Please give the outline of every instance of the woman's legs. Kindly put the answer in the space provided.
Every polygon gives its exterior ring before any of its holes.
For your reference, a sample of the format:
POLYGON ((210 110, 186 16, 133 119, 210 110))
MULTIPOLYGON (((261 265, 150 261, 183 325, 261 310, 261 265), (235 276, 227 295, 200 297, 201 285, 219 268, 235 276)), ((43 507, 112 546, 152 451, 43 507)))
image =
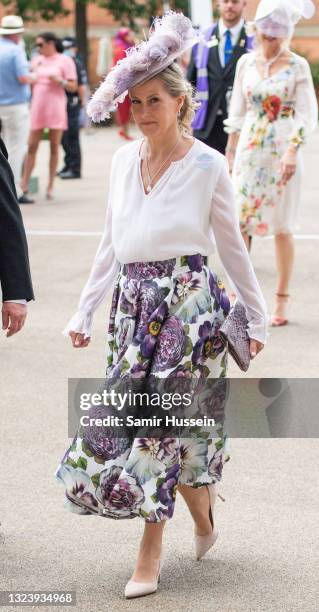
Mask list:
POLYGON ((28 149, 26 157, 24 162, 23 173, 21 183, 21 188, 24 193, 28 191, 29 182, 35 163, 37 150, 41 139, 42 133, 42 129, 40 130, 31 130, 30 133, 28 143, 28 149))
POLYGON ((294 256, 294 240, 292 234, 279 233, 275 235, 275 241, 276 257, 278 278, 277 287, 277 292, 281 294, 289 293, 289 285, 293 270, 294 256))
POLYGON ((165 520, 157 523, 145 523, 144 533, 140 544, 140 548, 134 572, 130 579, 139 582, 150 582, 156 579, 159 569, 159 563, 161 556, 163 532, 166 522, 165 520))
POLYGON ((195 524, 195 531, 196 535, 206 535, 212 532, 212 527, 209 516, 210 500, 208 490, 206 486, 194 487, 187 485, 178 485, 178 490, 186 502, 195 524))
POLYGON ((277 289, 276 293, 280 294, 282 297, 276 296, 276 306, 274 314, 275 317, 284 318, 286 317, 286 311, 288 300, 284 298, 284 296, 289 294, 289 286, 293 270, 294 258, 295 252, 293 235, 286 233, 279 233, 275 235, 275 248, 277 268, 277 289))
POLYGON ((47 189, 47 195, 50 196, 52 192, 54 180, 56 175, 58 162, 59 151, 59 147, 61 143, 63 132, 63 130, 51 129, 49 133, 50 151, 49 174, 49 181, 47 189))

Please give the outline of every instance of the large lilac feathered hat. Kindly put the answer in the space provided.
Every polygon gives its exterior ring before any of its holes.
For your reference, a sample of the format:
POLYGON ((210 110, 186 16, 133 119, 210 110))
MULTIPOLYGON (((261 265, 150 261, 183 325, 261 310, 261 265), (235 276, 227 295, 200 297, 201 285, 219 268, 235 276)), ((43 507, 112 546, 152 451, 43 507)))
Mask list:
POLYGON ((198 42, 199 38, 192 26, 191 21, 181 13, 169 11, 162 17, 155 18, 149 38, 130 48, 126 52, 126 57, 120 60, 116 64, 109 72, 104 80, 93 95, 87 106, 87 112, 93 122, 99 122, 110 116, 110 112, 116 109, 118 103, 123 101, 129 89, 153 77, 164 70, 179 56, 198 42))

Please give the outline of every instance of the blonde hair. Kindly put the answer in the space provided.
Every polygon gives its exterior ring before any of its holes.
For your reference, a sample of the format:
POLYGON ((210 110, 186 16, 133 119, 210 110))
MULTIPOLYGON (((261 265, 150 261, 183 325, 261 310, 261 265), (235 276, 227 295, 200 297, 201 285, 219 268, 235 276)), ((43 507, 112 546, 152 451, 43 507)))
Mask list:
POLYGON ((197 109, 200 105, 195 100, 194 93, 194 89, 185 77, 182 70, 178 64, 174 62, 156 76, 158 78, 162 81, 168 93, 173 97, 185 96, 184 101, 178 116, 178 122, 181 132, 189 134, 191 131, 191 124, 197 109))

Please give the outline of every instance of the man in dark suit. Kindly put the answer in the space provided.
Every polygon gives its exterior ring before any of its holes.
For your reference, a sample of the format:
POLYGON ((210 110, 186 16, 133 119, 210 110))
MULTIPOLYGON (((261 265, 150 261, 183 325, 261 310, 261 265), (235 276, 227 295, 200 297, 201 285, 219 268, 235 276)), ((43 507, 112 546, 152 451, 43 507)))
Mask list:
POLYGON ((8 153, 2 140, 0 138, 0 279, 2 294, 2 329, 8 330, 5 336, 9 337, 21 330, 24 324, 27 314, 27 302, 34 299, 29 263, 27 242, 21 212, 17 200, 13 174, 8 161, 8 153))
POLYGON ((204 34, 206 45, 194 45, 187 73, 187 78, 197 90, 196 94, 197 100, 201 102, 201 108, 197 111, 193 124, 194 136, 224 154, 228 137, 224 130, 223 121, 228 117, 228 108, 235 76, 237 60, 252 47, 252 39, 246 35, 243 13, 247 0, 220 0, 218 5, 220 12, 220 18, 217 23, 212 25, 204 34))

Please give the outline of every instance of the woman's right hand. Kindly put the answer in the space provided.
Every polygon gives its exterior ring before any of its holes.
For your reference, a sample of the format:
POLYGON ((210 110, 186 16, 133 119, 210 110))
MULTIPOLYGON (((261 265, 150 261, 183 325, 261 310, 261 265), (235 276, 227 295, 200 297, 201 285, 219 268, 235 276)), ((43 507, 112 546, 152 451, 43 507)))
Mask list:
POLYGON ((232 173, 234 164, 235 154, 235 150, 231 149, 226 149, 226 158, 228 162, 229 166, 229 171, 231 175, 232 173))
POLYGON ((264 346, 264 344, 259 341, 255 339, 251 338, 250 341, 250 353, 251 359, 254 359, 261 350, 263 350, 264 346))
POLYGON ((71 338, 72 344, 74 348, 83 348, 87 347, 91 339, 90 337, 84 338, 84 334, 72 331, 71 332, 70 330, 69 335, 71 338))

